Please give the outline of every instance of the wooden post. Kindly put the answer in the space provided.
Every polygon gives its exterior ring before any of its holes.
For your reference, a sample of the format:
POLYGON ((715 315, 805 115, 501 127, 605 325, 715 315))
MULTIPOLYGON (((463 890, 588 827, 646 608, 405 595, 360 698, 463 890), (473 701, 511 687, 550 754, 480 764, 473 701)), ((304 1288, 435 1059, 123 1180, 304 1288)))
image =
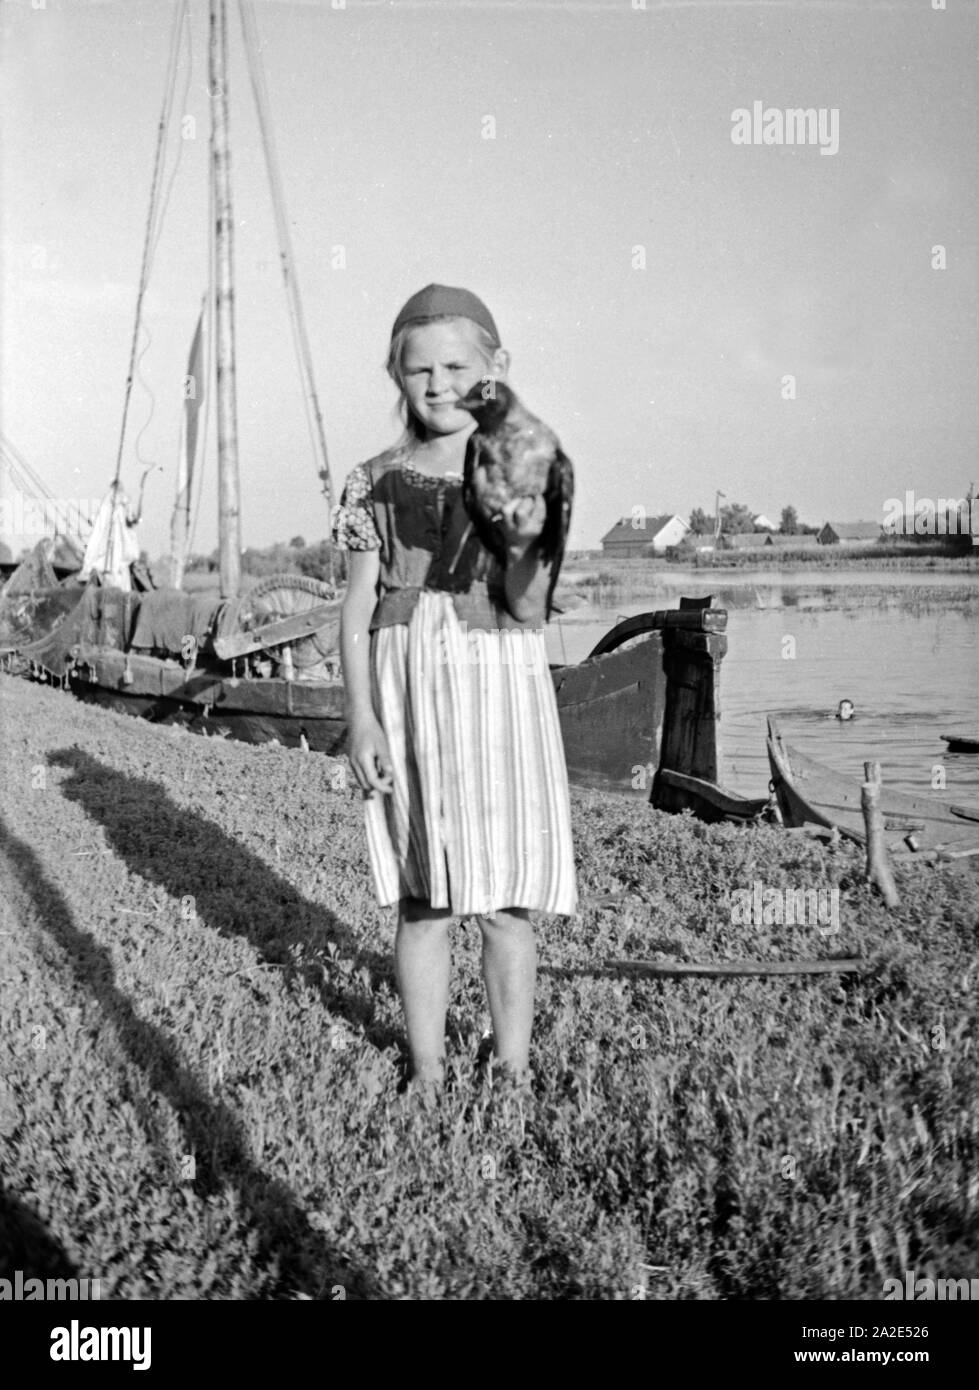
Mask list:
POLYGON ((861 789, 861 803, 866 831, 867 879, 877 886, 887 906, 891 908, 898 906, 900 901, 887 853, 883 814, 880 808, 880 796, 882 787, 880 763, 871 761, 864 763, 865 779, 861 789))
POLYGON ((215 298, 215 345, 218 453, 220 588, 221 598, 235 598, 240 586, 241 533, 237 443, 234 339, 233 222, 228 135, 228 92, 225 0, 210 0, 209 72, 212 126, 211 148, 215 209, 216 263, 215 298))
MULTIPOLYGON (((716 784, 718 779, 719 678, 720 664, 727 649, 727 637, 720 632, 702 632, 665 628, 663 632, 663 661, 667 684, 659 762, 650 800, 657 808, 673 812, 698 807, 698 799, 659 776, 660 770, 672 770, 716 784)), ((712 600, 680 599, 680 609, 708 608, 712 600)))

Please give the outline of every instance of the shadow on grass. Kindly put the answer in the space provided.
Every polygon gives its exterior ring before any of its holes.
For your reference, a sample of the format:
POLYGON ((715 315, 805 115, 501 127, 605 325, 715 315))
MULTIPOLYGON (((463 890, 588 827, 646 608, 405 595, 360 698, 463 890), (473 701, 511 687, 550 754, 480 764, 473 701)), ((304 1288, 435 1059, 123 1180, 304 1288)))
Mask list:
POLYGON ((333 1285, 342 1285, 351 1297, 368 1297, 371 1292, 367 1276, 347 1265, 309 1225, 290 1188, 265 1174, 253 1160, 246 1132, 233 1112, 210 1095, 166 1033, 140 1018, 128 997, 116 986, 111 955, 89 933, 79 929, 62 894, 45 876, 43 865, 31 848, 0 825, 0 838, 26 897, 32 899, 45 931, 61 951, 76 984, 98 1003, 127 1059, 171 1107, 181 1127, 187 1152, 195 1156, 196 1176, 192 1189, 203 1198, 230 1186, 236 1191, 245 1223, 257 1233, 259 1260, 275 1262, 278 1277, 274 1296, 285 1297, 299 1293, 315 1298, 329 1298, 333 1285))
POLYGON ((52 1278, 65 1279, 78 1277, 78 1271, 60 1244, 37 1214, 0 1182, 0 1277, 12 1280, 18 1270, 25 1278, 52 1278))
POLYGON ((174 899, 193 898, 195 914, 209 927, 227 936, 239 935, 249 941, 266 964, 279 966, 287 982, 300 970, 308 986, 316 990, 331 1013, 340 1015, 378 1049, 405 1045, 402 1033, 376 1017, 374 994, 382 983, 393 983, 393 958, 365 949, 351 928, 326 907, 309 901, 287 881, 215 823, 175 803, 158 782, 122 774, 75 747, 51 753, 49 763, 69 770, 74 776, 59 787, 63 795, 82 807, 91 819, 102 824, 113 851, 141 878, 158 884, 174 899), (290 951, 301 947, 303 954, 322 953, 334 942, 353 967, 366 969, 368 988, 356 984, 352 967, 340 984, 325 979, 319 965, 297 966, 290 951))

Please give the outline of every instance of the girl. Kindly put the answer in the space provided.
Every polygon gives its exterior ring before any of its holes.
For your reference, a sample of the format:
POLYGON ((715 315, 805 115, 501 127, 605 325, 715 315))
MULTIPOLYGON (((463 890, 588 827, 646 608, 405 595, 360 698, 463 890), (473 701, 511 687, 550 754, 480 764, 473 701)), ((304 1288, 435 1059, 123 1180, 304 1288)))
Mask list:
POLYGON ((528 1079, 537 953, 529 911, 571 915, 577 905, 566 769, 543 634, 548 577, 536 544, 544 523, 543 499, 508 505, 500 523, 508 559, 502 567, 473 534, 460 496, 466 443, 476 421, 455 403, 479 380, 504 379, 509 363, 488 308, 467 290, 431 285, 408 300, 393 325, 387 369, 399 390, 406 428, 401 443, 351 471, 334 521, 334 543, 349 552, 348 585, 340 621, 351 767, 364 794, 369 854, 379 903, 399 906, 394 957, 414 1079, 437 1084, 443 1075, 450 966, 449 924, 453 916, 476 915, 483 937, 483 968, 498 1063, 521 1084, 528 1079))

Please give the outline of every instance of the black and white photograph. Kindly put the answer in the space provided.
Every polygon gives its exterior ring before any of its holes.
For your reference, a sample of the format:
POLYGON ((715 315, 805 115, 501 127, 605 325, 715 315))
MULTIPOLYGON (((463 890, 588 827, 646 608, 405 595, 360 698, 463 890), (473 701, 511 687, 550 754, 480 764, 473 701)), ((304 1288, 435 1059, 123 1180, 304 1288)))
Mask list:
MULTIPOLYGON (((211 1325, 194 1305, 380 1302, 646 1302, 632 1329, 703 1341, 703 1367, 725 1368, 739 1316, 780 1328, 778 1350, 752 1331, 750 1348, 785 1376, 807 1362, 946 1366, 979 1292, 979 6, 972 0, 3 0, 0 30, 0 1298, 36 1369, 65 1361, 180 1374, 182 1327, 211 1325)), ((313 1351, 337 1314, 289 1319, 313 1351)))

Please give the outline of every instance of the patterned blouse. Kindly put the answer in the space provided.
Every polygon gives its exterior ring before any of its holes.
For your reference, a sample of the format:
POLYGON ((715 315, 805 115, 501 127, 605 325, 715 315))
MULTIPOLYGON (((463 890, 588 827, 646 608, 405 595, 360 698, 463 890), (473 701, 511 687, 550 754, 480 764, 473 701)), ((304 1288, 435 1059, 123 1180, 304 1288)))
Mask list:
POLYGON ((337 548, 344 551, 355 550, 359 551, 380 549, 381 541, 375 523, 370 500, 371 484, 367 463, 361 463, 354 468, 348 476, 334 517, 333 536, 337 548))
POLYGON ((421 588, 452 593, 458 616, 473 626, 488 628, 525 626, 506 611, 503 568, 477 538, 462 501, 462 474, 452 472, 441 477, 425 474, 410 464, 411 446, 399 446, 356 466, 348 475, 334 519, 333 538, 339 550, 379 551, 378 603, 371 628, 408 621, 421 588))
MULTIPOLYGON (((347 477, 335 516, 333 528, 333 539, 338 549, 362 551, 381 548, 381 539, 375 522, 372 501, 372 486, 369 461, 355 466, 347 477)), ((411 475, 413 485, 425 493, 437 495, 443 479, 420 472, 409 461, 410 449, 403 446, 391 453, 391 461, 396 461, 406 473, 411 475)), ((449 472, 445 475, 445 481, 461 481, 461 474, 449 472)))

